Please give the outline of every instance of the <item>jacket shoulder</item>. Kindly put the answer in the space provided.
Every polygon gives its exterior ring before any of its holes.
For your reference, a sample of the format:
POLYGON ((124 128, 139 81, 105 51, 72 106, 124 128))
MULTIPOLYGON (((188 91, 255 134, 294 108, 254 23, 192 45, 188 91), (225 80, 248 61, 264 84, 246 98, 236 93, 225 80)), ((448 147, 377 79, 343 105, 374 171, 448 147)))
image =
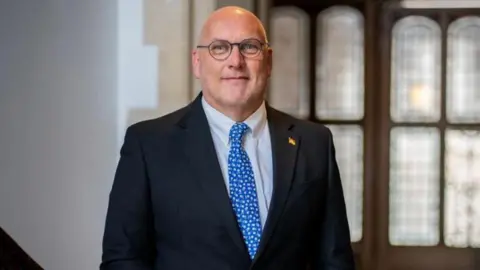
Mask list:
POLYGON ((176 128, 179 122, 187 113, 190 109, 190 105, 188 105, 179 109, 162 116, 152 119, 143 120, 133 124, 127 127, 126 134, 130 134, 141 137, 148 137, 162 135, 170 132, 176 128))
POLYGON ((332 137, 330 128, 322 124, 318 123, 308 120, 299 118, 283 112, 272 108, 274 110, 279 114, 285 119, 293 124, 296 131, 303 137, 310 137, 314 136, 317 141, 320 137, 328 140, 331 135, 332 137))

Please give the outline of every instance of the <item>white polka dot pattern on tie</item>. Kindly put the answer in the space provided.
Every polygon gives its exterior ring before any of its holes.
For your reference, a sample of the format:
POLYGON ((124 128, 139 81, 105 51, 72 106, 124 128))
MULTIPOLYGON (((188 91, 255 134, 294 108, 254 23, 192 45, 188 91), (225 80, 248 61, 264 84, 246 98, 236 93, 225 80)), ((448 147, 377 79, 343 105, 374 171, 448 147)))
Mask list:
POLYGON ((233 208, 251 258, 254 257, 260 241, 262 230, 260 219, 256 189, 254 175, 250 160, 246 152, 242 146, 242 140, 245 133, 249 128, 245 123, 235 123, 230 130, 230 149, 228 159, 228 169, 230 192, 231 199, 233 208))

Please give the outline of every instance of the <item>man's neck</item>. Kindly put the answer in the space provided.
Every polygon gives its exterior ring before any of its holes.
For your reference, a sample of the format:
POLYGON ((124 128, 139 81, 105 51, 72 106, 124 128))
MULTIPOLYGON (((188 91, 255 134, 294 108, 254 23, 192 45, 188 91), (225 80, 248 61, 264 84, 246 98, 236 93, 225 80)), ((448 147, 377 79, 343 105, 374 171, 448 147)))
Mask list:
POLYGON ((205 100, 209 103, 210 107, 211 106, 223 114, 231 119, 236 122, 242 122, 244 121, 254 113, 261 105, 263 101, 263 100, 256 101, 244 106, 221 106, 218 104, 208 99, 205 100))

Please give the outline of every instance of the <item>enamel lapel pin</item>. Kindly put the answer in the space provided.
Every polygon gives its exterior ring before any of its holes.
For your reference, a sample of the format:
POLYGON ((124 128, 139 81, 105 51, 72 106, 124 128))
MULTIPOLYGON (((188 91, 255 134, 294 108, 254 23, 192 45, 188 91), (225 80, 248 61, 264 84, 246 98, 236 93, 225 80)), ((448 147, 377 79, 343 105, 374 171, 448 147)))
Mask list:
POLYGON ((288 138, 288 143, 294 146, 296 145, 296 143, 295 139, 294 139, 291 137, 288 138))

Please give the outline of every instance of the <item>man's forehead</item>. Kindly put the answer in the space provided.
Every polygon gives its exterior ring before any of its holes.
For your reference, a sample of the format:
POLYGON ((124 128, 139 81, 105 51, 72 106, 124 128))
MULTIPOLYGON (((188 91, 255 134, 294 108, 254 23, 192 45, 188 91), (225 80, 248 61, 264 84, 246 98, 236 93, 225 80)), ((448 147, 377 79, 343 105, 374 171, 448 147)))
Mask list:
POLYGON ((216 40, 226 40, 232 42, 239 42, 246 39, 257 39, 261 41, 265 41, 265 37, 261 30, 258 26, 254 25, 238 25, 233 27, 229 27, 225 24, 213 24, 208 30, 205 34, 204 39, 211 41, 216 40))

